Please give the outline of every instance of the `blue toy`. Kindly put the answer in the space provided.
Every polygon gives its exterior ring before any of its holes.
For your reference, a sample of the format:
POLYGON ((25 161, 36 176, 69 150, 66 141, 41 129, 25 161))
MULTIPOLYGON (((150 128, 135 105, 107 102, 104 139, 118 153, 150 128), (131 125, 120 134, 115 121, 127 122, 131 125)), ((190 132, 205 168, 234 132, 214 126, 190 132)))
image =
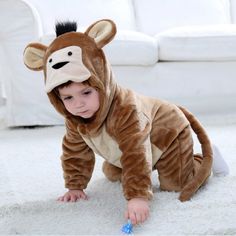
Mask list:
POLYGON ((132 234, 133 232, 133 226, 130 220, 128 220, 128 223, 123 226, 121 230, 123 233, 128 234, 132 234))

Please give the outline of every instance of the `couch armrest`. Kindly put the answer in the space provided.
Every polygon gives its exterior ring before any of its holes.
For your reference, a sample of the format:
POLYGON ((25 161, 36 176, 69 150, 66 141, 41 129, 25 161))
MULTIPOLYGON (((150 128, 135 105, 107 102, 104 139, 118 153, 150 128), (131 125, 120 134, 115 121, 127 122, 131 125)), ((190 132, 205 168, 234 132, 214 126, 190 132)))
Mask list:
MULTIPOLYGON (((43 88, 43 79, 39 81, 35 80, 34 75, 25 66, 23 62, 23 53, 24 49, 28 43, 38 41, 42 34, 42 27, 41 20, 37 11, 30 3, 22 0, 0 0, 0 14, 1 18, 0 25, 0 81, 2 92, 6 98, 7 118, 7 122, 11 125, 17 124, 17 110, 21 102, 21 98, 25 97, 29 90, 33 90, 40 82, 43 88)), ((34 105, 29 102, 29 107, 34 105)), ((22 104, 22 106, 26 106, 26 104, 22 104)), ((30 101, 31 98, 27 99, 30 101)))
POLYGON ((21 0, 0 0, 0 13, 1 17, 0 26, 0 65, 1 75, 0 79, 1 89, 0 95, 8 92, 2 91, 7 89, 7 83, 11 80, 13 75, 15 77, 22 68, 23 64, 23 52, 26 45, 30 42, 34 41, 38 41, 40 36, 42 35, 42 26, 40 18, 38 13, 36 9, 29 3, 25 1, 21 0))

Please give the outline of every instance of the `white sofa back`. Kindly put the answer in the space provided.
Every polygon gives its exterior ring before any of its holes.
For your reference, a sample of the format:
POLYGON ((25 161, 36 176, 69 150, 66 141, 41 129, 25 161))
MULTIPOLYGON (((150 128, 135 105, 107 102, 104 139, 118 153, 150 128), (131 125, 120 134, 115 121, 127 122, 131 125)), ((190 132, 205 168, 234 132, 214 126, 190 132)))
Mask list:
POLYGON ((132 0, 58 0, 54 1, 52 0, 48 1, 36 0, 24 0, 30 3, 36 8, 39 13, 42 22, 43 34, 46 34, 54 32, 55 21, 73 20, 77 22, 79 27, 88 27, 92 23, 96 21, 104 18, 108 18, 113 20, 116 24, 118 28, 128 30, 135 30, 136 28, 135 18, 132 0))
POLYGON ((137 29, 142 32, 152 35, 154 35, 164 30, 167 30, 174 27, 195 25, 218 24, 227 24, 231 23, 230 12, 230 4, 229 0, 147 0, 134 0, 134 2, 136 17, 137 29))
POLYGON ((77 21, 79 26, 86 27, 93 22, 102 18, 110 18, 116 22, 118 29, 139 31, 150 35, 154 35, 165 30, 176 27, 183 26, 214 24, 228 24, 236 22, 236 0, 147 0, 68 0, 45 1, 37 0, 25 0, 33 5, 39 13, 42 22, 43 34, 53 33, 54 29, 55 21, 68 19, 77 21))

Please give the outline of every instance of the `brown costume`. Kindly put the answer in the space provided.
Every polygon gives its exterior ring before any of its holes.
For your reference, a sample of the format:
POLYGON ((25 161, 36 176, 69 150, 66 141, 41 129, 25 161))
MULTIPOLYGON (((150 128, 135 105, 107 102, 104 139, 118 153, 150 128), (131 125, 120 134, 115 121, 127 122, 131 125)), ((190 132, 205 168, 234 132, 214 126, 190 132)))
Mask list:
POLYGON ((33 70, 44 70, 46 89, 51 102, 58 112, 64 116, 67 130, 63 140, 63 148, 62 163, 66 187, 70 189, 85 189, 92 175, 96 153, 104 157, 103 171, 110 181, 122 180, 124 196, 127 200, 137 197, 151 199, 152 195, 150 174, 153 169, 158 171, 161 190, 180 191, 180 200, 184 201, 189 199, 206 180, 211 173, 212 157, 211 145, 207 135, 203 128, 194 116, 185 109, 161 100, 145 97, 123 88, 116 84, 110 67, 101 48, 111 41, 116 33, 115 24, 109 20, 101 20, 90 26, 85 33, 73 32, 66 32, 57 37, 48 47, 38 43, 32 43, 27 46, 24 53, 24 61, 27 67, 33 70), (100 108, 92 118, 86 119, 74 116, 67 111, 55 91, 55 87, 70 80, 76 82, 88 80, 90 84, 98 89, 100 98, 100 108), (193 143, 191 133, 191 127, 196 133, 202 148, 202 155, 193 155, 193 143))

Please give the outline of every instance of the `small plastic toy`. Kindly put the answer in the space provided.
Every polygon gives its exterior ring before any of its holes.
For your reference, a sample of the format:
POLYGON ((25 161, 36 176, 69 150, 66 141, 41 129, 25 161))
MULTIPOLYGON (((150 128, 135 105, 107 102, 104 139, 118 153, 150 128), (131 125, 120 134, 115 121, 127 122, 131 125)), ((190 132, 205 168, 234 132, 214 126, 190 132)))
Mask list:
POLYGON ((128 234, 132 234, 133 232, 133 226, 130 220, 128 220, 128 223, 123 226, 121 230, 123 233, 128 234))

